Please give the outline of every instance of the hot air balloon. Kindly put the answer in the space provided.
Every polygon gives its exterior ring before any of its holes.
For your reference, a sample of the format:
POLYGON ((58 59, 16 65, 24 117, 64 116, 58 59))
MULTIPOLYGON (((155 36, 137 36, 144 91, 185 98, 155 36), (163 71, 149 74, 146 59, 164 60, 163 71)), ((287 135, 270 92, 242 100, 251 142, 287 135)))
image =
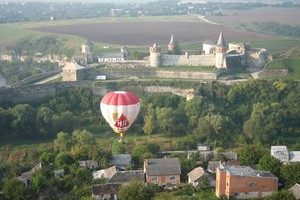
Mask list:
POLYGON ((129 128, 132 124, 136 118, 139 112, 140 108, 140 102, 138 97, 131 93, 123 91, 114 91, 116 92, 111 92, 105 95, 102 99, 100 105, 100 109, 102 114, 105 119, 109 124, 114 131, 116 133, 120 135, 120 140, 118 141, 123 141, 122 138, 125 133, 129 128))

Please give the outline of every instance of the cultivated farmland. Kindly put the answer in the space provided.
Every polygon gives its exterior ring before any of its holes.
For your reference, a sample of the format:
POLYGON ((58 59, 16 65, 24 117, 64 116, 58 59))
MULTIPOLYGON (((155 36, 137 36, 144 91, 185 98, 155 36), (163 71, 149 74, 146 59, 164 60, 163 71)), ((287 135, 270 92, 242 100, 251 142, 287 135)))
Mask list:
MULTIPOLYGON (((181 22, 117 22, 101 23, 81 24, 77 24, 43 27, 35 28, 35 30, 58 33, 74 35, 80 36, 91 40, 91 41, 100 43, 117 44, 139 46, 152 45, 153 43, 157 43, 161 45, 168 44, 171 34, 174 34, 175 39, 180 43, 189 42, 203 42, 209 39, 213 41, 217 40, 222 26, 199 22, 181 22)), ((276 37, 270 35, 239 30, 229 27, 223 27, 224 36, 227 41, 237 41, 258 40, 275 39, 276 37)))
POLYGON ((266 8, 262 9, 258 9, 231 11, 228 13, 222 16, 213 16, 209 17, 212 21, 224 24, 235 25, 242 23, 246 24, 254 22, 267 22, 274 21, 280 23, 299 26, 300 24, 300 9, 294 8, 266 8))

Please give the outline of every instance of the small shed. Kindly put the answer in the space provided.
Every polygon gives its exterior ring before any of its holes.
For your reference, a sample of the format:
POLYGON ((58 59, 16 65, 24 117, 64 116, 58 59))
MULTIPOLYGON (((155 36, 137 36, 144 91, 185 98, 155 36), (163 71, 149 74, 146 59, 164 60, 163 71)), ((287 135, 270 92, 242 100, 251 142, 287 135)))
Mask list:
POLYGON ((201 167, 197 167, 188 173, 188 182, 194 186, 196 189, 203 180, 205 176, 206 177, 208 182, 207 183, 208 185, 206 186, 211 187, 215 187, 216 181, 215 177, 210 173, 201 167))

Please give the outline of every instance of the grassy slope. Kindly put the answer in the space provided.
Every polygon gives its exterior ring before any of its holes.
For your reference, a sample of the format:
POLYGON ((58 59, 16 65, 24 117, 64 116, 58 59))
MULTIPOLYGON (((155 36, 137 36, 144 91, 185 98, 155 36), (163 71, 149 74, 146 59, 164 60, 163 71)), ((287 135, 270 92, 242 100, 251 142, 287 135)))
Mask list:
POLYGON ((59 42, 63 44, 62 48, 69 47, 67 48, 74 49, 77 55, 80 53, 80 47, 81 45, 84 41, 84 39, 76 36, 65 35, 59 34, 48 33, 30 30, 21 28, 16 24, 4 25, 6 24, 1 24, 0 27, 0 50, 3 51, 7 51, 6 47, 12 46, 16 43, 21 40, 33 40, 49 35, 54 35, 58 38, 59 42))

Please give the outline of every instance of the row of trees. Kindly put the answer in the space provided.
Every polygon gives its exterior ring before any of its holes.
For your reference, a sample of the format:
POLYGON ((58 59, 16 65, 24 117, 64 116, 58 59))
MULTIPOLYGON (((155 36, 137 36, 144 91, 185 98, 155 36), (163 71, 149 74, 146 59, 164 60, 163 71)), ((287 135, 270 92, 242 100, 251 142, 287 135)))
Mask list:
MULTIPOLYGON (((300 86, 298 82, 290 81, 250 81, 243 83, 235 84, 229 87, 216 82, 211 83, 209 88, 198 88, 200 95, 187 102, 182 96, 154 94, 140 97, 142 108, 137 120, 131 128, 130 132, 149 135, 162 134, 169 137, 184 137, 178 147, 195 147, 197 142, 211 144, 216 142, 221 145, 230 146, 237 143, 284 144, 295 144, 300 131, 298 120, 300 91, 300 86)), ((99 109, 100 98, 93 96, 91 88, 82 88, 58 94, 43 101, 30 104, 21 104, 9 107, 0 108, 1 124, 0 122, 1 133, 0 138, 54 138, 59 131, 70 133, 76 129, 87 129, 93 133, 104 134, 110 128, 101 116, 99 109)))
POLYGON ((45 139, 54 138, 58 132, 62 131, 70 133, 78 128, 83 128, 87 126, 92 129, 95 126, 97 126, 102 123, 105 124, 104 119, 101 119, 99 109, 99 98, 93 97, 91 89, 77 89, 79 90, 68 91, 47 99, 41 102, 35 102, 31 104, 19 104, 4 108, 0 108, 1 123, 0 124, 1 131, 0 138, 5 139, 19 138, 26 139, 39 139, 43 138, 45 139))
POLYGON ((286 36, 299 37, 300 35, 300 27, 298 26, 292 26, 288 24, 281 24, 277 22, 273 21, 268 22, 258 23, 259 22, 253 23, 261 28, 260 29, 264 30, 262 31, 273 33, 280 35, 286 36))

